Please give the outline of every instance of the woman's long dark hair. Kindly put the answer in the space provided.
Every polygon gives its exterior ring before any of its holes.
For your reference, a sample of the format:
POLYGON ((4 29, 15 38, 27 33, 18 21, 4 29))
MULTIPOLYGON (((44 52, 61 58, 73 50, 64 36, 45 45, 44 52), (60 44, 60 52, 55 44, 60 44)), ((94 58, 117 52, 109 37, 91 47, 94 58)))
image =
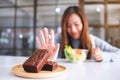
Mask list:
POLYGON ((64 51, 65 45, 71 45, 69 44, 70 40, 68 37, 67 30, 66 32, 67 28, 67 23, 68 19, 71 15, 71 14, 75 13, 76 14, 80 17, 81 21, 82 21, 83 27, 80 38, 80 44, 81 42, 80 47, 80 48, 84 49, 88 49, 89 51, 88 56, 87 54, 87 59, 90 59, 91 53, 90 55, 91 51, 91 44, 90 37, 88 29, 88 22, 86 17, 84 13, 81 8, 80 8, 77 6, 71 6, 67 8, 64 13, 62 17, 62 24, 61 22, 62 30, 62 58, 66 58, 65 57, 64 51))

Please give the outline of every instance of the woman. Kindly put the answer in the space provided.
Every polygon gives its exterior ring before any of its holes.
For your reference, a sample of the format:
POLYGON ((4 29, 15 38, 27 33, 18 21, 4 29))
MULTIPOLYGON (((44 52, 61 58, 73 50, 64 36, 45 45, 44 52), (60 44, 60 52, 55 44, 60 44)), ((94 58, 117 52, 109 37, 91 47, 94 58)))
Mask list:
MULTIPOLYGON (((63 44, 60 47, 60 48, 59 52, 58 57, 65 58, 64 51, 65 45, 69 45, 73 47, 74 48, 86 49, 90 52, 87 55, 87 59, 93 59, 98 62, 103 61, 117 61, 119 60, 120 62, 120 49, 117 48, 110 45, 106 42, 94 36, 90 35, 89 31, 88 30, 88 22, 86 17, 84 13, 79 7, 75 6, 71 6, 67 8, 64 13, 62 19, 62 34, 60 35, 61 34, 56 34, 55 39, 56 43, 60 43, 56 45, 56 48, 55 45, 52 48, 56 49, 56 52, 54 52, 54 54, 57 53, 59 48, 59 44, 63 44)), ((52 32, 54 31, 50 31, 50 35, 53 37, 49 38, 48 37, 48 31, 45 27, 43 31, 42 33, 42 30, 41 33, 40 32, 41 36, 42 37, 43 37, 43 33, 44 32, 46 40, 42 38, 42 42, 44 44, 45 42, 48 43, 52 41, 53 41, 52 44, 54 41, 54 35, 51 35, 51 32, 54 33, 52 32)), ((37 40, 38 46, 40 43, 38 37, 37 40)), ((52 54, 51 59, 53 56, 52 54)))

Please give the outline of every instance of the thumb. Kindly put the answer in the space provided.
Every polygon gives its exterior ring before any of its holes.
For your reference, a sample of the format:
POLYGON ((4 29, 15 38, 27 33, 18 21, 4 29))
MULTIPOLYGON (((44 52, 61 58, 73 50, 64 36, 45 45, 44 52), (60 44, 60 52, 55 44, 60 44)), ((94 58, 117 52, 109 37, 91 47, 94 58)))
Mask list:
POLYGON ((55 47, 54 52, 54 58, 57 58, 59 52, 60 46, 59 42, 55 47))
POLYGON ((55 51, 53 52, 58 53, 60 46, 59 42, 55 47, 55 51))
POLYGON ((56 60, 57 56, 58 56, 58 52, 60 47, 60 44, 57 44, 54 49, 52 54, 49 59, 52 60, 56 60))

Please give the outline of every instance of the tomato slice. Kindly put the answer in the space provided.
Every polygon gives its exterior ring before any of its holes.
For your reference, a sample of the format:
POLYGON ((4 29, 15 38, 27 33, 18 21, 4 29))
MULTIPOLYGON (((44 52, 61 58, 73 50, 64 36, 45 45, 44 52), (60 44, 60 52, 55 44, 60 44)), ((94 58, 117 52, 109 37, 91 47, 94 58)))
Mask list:
POLYGON ((80 49, 76 49, 76 54, 80 54, 81 55, 82 54, 82 50, 80 49))

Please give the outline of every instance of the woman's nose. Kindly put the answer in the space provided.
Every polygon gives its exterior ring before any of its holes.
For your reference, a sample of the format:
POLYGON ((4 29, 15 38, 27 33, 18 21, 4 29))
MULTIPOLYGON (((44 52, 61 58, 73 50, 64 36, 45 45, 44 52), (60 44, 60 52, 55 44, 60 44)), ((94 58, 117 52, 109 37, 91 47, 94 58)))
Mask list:
POLYGON ((76 26, 72 26, 71 30, 73 34, 74 33, 77 31, 75 27, 76 26))

